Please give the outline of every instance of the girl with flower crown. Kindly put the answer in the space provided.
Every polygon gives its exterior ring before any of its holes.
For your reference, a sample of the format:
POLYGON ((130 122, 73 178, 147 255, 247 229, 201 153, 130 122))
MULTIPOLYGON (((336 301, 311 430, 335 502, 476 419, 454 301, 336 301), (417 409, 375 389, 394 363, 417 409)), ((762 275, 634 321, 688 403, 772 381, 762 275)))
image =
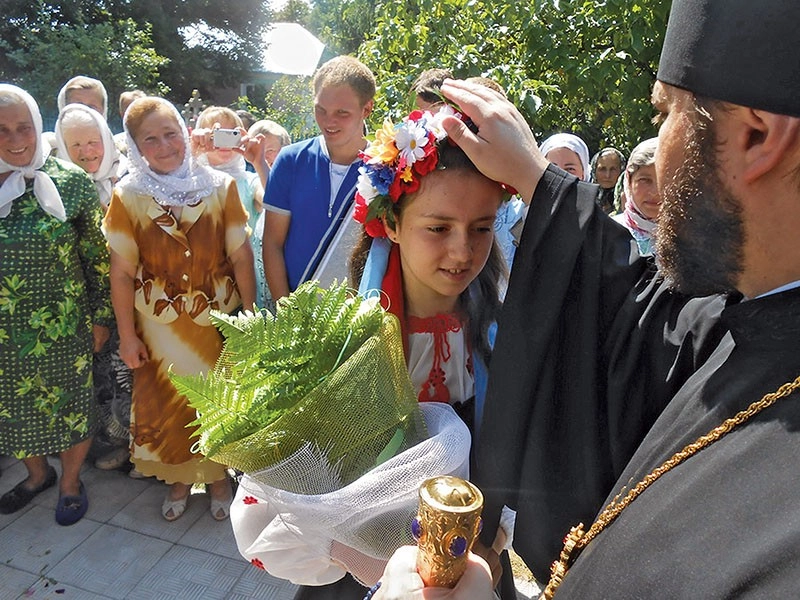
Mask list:
MULTIPOLYGON (((385 308, 397 316, 401 327, 406 361, 418 400, 453 405, 474 432, 479 426, 486 368, 491 346, 491 332, 499 305, 498 284, 505 272, 505 262, 494 241, 494 220, 505 193, 501 185, 482 176, 459 148, 447 140, 441 122, 446 115, 457 115, 451 108, 437 114, 415 111, 396 127, 387 122, 363 152, 355 204, 355 220, 364 224, 364 235, 351 260, 351 282, 360 281, 361 296, 379 295, 385 308)), ((336 490, 335 494, 308 497, 328 510, 348 508, 347 519, 341 523, 331 516, 322 526, 298 519, 296 506, 288 510, 285 502, 279 507, 251 481, 243 479, 233 505, 232 522, 239 550, 252 564, 271 573, 304 584, 295 600, 322 600, 360 597, 367 591, 349 577, 343 577, 345 570, 367 586, 377 581, 385 563, 362 544, 343 543, 342 529, 355 528, 353 536, 368 536, 375 528, 390 539, 391 519, 376 509, 372 518, 365 520, 364 502, 347 495, 368 489, 368 502, 380 502, 384 484, 368 483, 369 473, 354 486, 336 490)), ((449 413, 468 437, 457 417, 446 407, 428 405, 426 410, 449 413)), ((417 491, 413 476, 398 479, 417 491)), ((451 449, 440 441, 437 450, 446 453, 451 449)), ((398 465, 393 472, 395 478, 403 469, 398 465)))
MULTIPOLYGON (((472 126, 470 120, 446 105, 435 113, 414 111, 396 127, 386 122, 362 155, 354 218, 364 224, 364 233, 351 258, 351 281, 359 283, 359 293, 366 296, 379 292, 384 307, 400 320, 408 370, 420 402, 445 402, 451 405, 469 427, 474 439, 479 434, 487 382, 487 369, 496 327, 495 321, 501 305, 500 290, 507 275, 506 262, 493 234, 497 209, 515 191, 482 175, 462 150, 447 138, 441 122, 452 114, 472 126)), ((515 513, 504 507, 499 532, 491 549, 483 549, 481 554, 496 566, 500 552, 511 545, 515 513)))
POLYGON ((505 262, 495 242, 493 225, 496 213, 507 194, 502 185, 483 176, 460 149, 448 140, 440 122, 447 115, 459 115, 447 106, 437 113, 414 111, 396 127, 387 121, 362 156, 354 218, 364 224, 364 235, 351 260, 351 281, 360 282, 359 290, 362 296, 380 292, 385 308, 396 315, 401 323, 409 372, 420 401, 446 402, 453 406, 475 434, 479 427, 494 323, 500 304, 498 289, 505 272, 505 262))

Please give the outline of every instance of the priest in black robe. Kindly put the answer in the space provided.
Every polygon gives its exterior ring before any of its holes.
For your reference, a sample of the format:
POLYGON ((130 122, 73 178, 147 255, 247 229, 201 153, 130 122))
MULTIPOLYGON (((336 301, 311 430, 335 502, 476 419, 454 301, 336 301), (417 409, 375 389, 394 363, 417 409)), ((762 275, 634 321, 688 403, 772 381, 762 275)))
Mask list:
MULTIPOLYGON (((514 185, 530 206, 512 274, 491 365, 489 388, 474 477, 486 494, 484 544, 491 544, 502 505, 517 510, 514 546, 542 583, 547 581, 569 529, 581 522, 585 531, 601 516, 591 540, 571 555, 556 598, 796 598, 800 572, 800 489, 794 470, 800 459, 800 351, 800 63, 800 3, 787 0, 674 0, 652 101, 662 120, 656 164, 663 202, 659 218, 655 263, 638 257, 629 236, 595 207, 593 190, 543 160, 522 117, 510 105, 488 93, 458 82, 446 82, 441 88, 480 128, 476 137, 452 121, 447 130, 488 177, 514 185), (603 511, 614 500, 622 507, 618 513, 603 511), (723 433, 706 436, 724 423, 723 433), (692 444, 692 452, 674 456, 692 444), (633 500, 622 500, 634 488, 633 500)), ((377 600, 405 597, 411 579, 391 576, 408 564, 391 562, 377 600)), ((462 599, 485 598, 472 579, 452 597, 462 599)))

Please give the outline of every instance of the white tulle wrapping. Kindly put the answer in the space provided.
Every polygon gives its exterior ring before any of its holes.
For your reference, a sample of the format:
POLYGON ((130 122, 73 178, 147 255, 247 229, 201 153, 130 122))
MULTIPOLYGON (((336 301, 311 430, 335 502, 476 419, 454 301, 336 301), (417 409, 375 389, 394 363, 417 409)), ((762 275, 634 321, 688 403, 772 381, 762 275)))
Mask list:
POLYGON ((388 460, 346 487, 322 495, 301 495, 287 492, 258 483, 258 473, 243 476, 231 509, 231 520, 239 551, 245 559, 262 567, 272 575, 303 585, 324 585, 340 579, 348 572, 368 586, 374 584, 382 571, 375 566, 387 560, 398 547, 412 542, 410 524, 417 510, 419 485, 427 478, 448 474, 468 478, 470 436, 468 429, 448 404, 426 403, 420 405, 430 436, 427 440, 388 460), (332 557, 331 546, 339 548, 332 557))

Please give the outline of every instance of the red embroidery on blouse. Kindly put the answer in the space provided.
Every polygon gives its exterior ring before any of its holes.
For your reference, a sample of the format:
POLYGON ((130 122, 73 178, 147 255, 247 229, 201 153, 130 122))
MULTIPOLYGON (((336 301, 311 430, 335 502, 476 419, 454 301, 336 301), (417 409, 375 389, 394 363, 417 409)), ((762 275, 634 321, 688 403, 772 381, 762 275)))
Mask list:
POLYGON ((448 332, 459 332, 462 328, 461 322, 456 315, 448 314, 424 318, 408 316, 408 333, 431 333, 433 337, 433 345, 434 353, 432 366, 427 379, 423 385, 418 396, 418 402, 437 402, 450 403, 450 393, 445 383, 445 373, 442 367, 451 357, 451 350, 447 336, 448 332))
POLYGON ((261 560, 257 558, 254 558, 249 562, 258 569, 265 570, 265 566, 261 560))
POLYGON ((252 496, 245 496, 243 499, 243 503, 246 505, 250 505, 257 504, 258 502, 257 498, 256 498, 252 496))

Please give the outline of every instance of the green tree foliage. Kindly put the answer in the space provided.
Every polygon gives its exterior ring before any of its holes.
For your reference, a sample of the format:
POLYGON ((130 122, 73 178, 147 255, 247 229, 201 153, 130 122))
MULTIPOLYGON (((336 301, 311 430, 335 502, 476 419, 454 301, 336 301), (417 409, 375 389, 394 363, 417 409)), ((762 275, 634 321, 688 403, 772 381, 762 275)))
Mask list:
POLYGON ((288 0, 281 9, 274 12, 273 17, 275 22, 297 23, 302 25, 307 28, 311 9, 308 3, 304 0, 288 0))
POLYGON ((346 54, 355 55, 374 28, 377 5, 380 3, 376 0, 315 0, 310 15, 304 25, 321 40, 335 54, 346 54))
POLYGON ((57 113, 56 96, 58 91, 68 78, 75 74, 85 74, 102 80, 109 94, 109 117, 114 115, 115 100, 124 89, 137 88, 160 94, 166 93, 169 89, 161 82, 159 70, 169 61, 152 50, 149 27, 141 29, 130 18, 116 23, 87 24, 79 27, 63 27, 34 31, 25 42, 25 47, 10 51, 7 56, 19 71, 16 82, 35 97, 46 115, 57 113))
POLYGON ((238 0, 234 2, 202 0, 3 0, 3 19, 0 25, 0 77, 46 91, 40 98, 54 98, 58 90, 69 77, 79 73, 96 77, 104 82, 112 97, 126 87, 140 87, 152 92, 170 91, 171 99, 179 103, 185 101, 194 89, 199 89, 202 97, 209 97, 213 88, 233 86, 246 79, 243 74, 259 62, 262 45, 261 33, 269 20, 267 4, 262 0, 238 0), (196 37, 188 44, 183 36, 187 27, 192 27, 196 37))
POLYGON ((164 68, 163 78, 170 88, 175 99, 184 100, 190 96, 193 89, 198 89, 202 97, 211 97, 213 88, 235 86, 246 79, 245 74, 255 65, 259 64, 263 45, 262 32, 270 20, 269 8, 264 0, 239 0, 226 2, 217 0, 113 0, 122 16, 133 18, 137 23, 152 22, 154 48, 160 54, 169 58, 171 62, 164 68), (194 27, 195 36, 192 44, 186 44, 182 33, 184 27, 194 27))
POLYGON ((264 114, 264 118, 274 120, 284 127, 289 133, 292 141, 298 141, 312 137, 319 133, 313 114, 313 96, 310 77, 284 76, 276 81, 267 93, 264 101, 267 108, 264 114))
POLYGON ((500 84, 527 118, 538 138, 557 131, 573 131, 584 138, 592 151, 609 144, 628 151, 639 141, 655 134, 649 100, 669 10, 670 0, 538 0, 531 2, 507 2, 499 0, 410 0, 401 4, 385 0, 377 6, 374 32, 360 48, 359 57, 374 70, 380 87, 375 114, 384 115, 391 112, 395 118, 413 103, 408 90, 416 75, 430 67, 449 67, 457 77, 488 76, 500 84))

